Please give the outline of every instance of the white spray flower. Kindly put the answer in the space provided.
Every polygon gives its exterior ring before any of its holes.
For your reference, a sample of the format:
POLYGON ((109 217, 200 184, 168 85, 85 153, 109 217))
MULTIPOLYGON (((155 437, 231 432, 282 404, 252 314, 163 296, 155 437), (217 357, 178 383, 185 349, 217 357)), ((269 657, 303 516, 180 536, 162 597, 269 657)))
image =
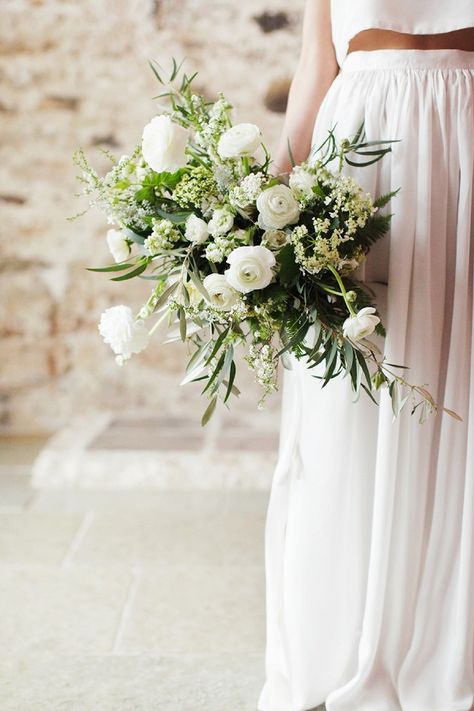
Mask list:
POLYGON ((259 225, 264 229, 281 229, 290 224, 295 224, 298 220, 300 212, 298 204, 290 188, 282 184, 278 184, 263 190, 257 199, 257 208, 259 212, 259 225))
POLYGON ((289 185, 297 200, 306 200, 314 196, 313 187, 317 184, 317 179, 315 175, 306 170, 301 166, 295 166, 289 176, 289 185))
POLYGON ((201 244, 206 240, 209 234, 209 229, 207 223, 202 219, 193 214, 192 214, 186 219, 185 235, 186 239, 196 244, 201 244))
POLYGON ((254 154, 261 142, 261 133, 259 127, 254 124, 248 123, 241 123, 230 128, 222 134, 219 140, 217 149, 220 157, 223 159, 232 158, 237 158, 241 156, 250 156, 254 154))
POLYGON ((131 250, 123 232, 115 229, 109 229, 107 232, 106 239, 108 247, 116 263, 127 260, 130 255, 131 250))
POLYGON ((203 284, 209 295, 209 303, 218 310, 229 311, 237 302, 240 297, 237 291, 233 289, 225 276, 221 274, 214 273, 205 277, 203 284))
POLYGON ((188 130, 173 122, 168 115, 159 115, 152 119, 144 128, 142 139, 142 151, 143 157, 148 165, 157 172, 174 172, 185 165, 188 160, 185 150, 189 136, 188 130))
POLYGON ((98 328, 100 333, 103 338, 105 343, 109 344, 117 357, 117 361, 120 363, 130 358, 132 354, 140 352, 145 349, 149 341, 149 334, 147 329, 143 320, 134 318, 132 311, 129 307, 123 305, 119 305, 107 309, 102 313, 98 328))
POLYGON ((351 316, 344 321, 343 326, 343 333, 344 337, 356 342, 364 338, 373 332, 380 321, 379 317, 374 315, 376 310, 374 307, 365 307, 358 312, 355 316, 351 316))
POLYGON ((222 208, 217 208, 214 212, 208 224, 209 233, 214 236, 222 235, 230 231, 234 223, 234 215, 228 208, 224 207, 222 208))
POLYGON ((233 288, 240 292, 245 293, 264 288, 269 285, 273 277, 273 273, 272 268, 276 263, 274 255, 270 250, 263 246, 244 246, 236 248, 228 255, 227 260, 230 266, 225 273, 227 280, 233 288))

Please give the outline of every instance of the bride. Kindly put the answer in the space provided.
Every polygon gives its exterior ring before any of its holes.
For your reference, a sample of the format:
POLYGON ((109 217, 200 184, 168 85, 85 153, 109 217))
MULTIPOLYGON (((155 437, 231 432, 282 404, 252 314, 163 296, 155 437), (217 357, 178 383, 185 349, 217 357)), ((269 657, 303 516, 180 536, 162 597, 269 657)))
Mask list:
POLYGON ((351 137, 364 120, 368 139, 398 139, 389 155, 363 171, 346 167, 375 196, 401 187, 389 208, 393 214, 391 232, 373 248, 358 275, 373 287, 388 332, 383 348, 389 362, 408 365, 411 382, 426 382, 436 401, 459 412, 462 423, 440 413, 421 425, 407 406, 394 422, 387 391, 381 392, 378 408, 365 395, 355 404, 348 380, 331 381, 323 390, 302 361, 285 374, 279 462, 275 471, 266 519, 267 646, 265 683, 258 704, 259 711, 306 711, 325 702, 327 711, 463 711, 474 709, 474 376, 473 303, 474 216, 474 1, 464 0, 307 0, 300 60, 291 87, 277 164, 280 171, 289 170, 288 139, 297 163, 307 158, 334 126, 337 138, 351 137))

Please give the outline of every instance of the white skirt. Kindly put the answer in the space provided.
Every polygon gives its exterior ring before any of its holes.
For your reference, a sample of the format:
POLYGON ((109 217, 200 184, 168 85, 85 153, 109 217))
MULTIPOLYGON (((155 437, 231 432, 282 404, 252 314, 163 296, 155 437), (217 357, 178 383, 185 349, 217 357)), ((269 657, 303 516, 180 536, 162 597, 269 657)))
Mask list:
POLYGON ((462 423, 443 413, 422 424, 406 408, 394 422, 388 392, 382 391, 378 407, 363 393, 355 404, 348 379, 331 381, 324 390, 301 361, 285 372, 279 457, 268 506, 265 537, 267 613, 266 681, 257 706, 260 711, 306 711, 326 701, 327 711, 468 711, 474 708, 474 402, 473 282, 474 230, 474 53, 455 50, 379 50, 350 53, 324 100, 315 123, 313 143, 318 146, 335 125, 338 138, 352 136, 364 119, 368 139, 401 139, 387 156, 369 168, 347 169, 374 195, 402 187, 389 209, 393 214, 391 231, 369 254, 360 276, 373 284, 388 332, 384 346, 389 362, 410 366, 404 377, 416 384, 425 384, 437 400, 462 415, 462 423))

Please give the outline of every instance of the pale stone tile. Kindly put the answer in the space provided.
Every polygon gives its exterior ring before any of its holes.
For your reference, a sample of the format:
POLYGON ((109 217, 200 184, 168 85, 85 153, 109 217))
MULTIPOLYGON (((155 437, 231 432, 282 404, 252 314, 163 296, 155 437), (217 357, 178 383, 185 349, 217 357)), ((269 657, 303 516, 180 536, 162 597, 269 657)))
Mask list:
MULTIPOLYGON (((180 512, 184 511, 200 513, 204 516, 219 511, 228 497, 236 495, 235 502, 242 498, 241 492, 228 493, 215 490, 204 491, 200 490, 179 491, 136 488, 130 490, 92 489, 64 489, 39 490, 30 507, 31 511, 43 511, 82 512, 92 509, 98 512, 143 512, 152 511, 158 514, 164 511, 169 512, 180 512)), ((251 501, 260 501, 268 496, 259 492, 242 492, 252 506, 251 501)))
POLYGON ((164 567, 158 570, 144 572, 135 599, 128 625, 122 638, 119 652, 149 654, 172 654, 232 652, 242 654, 262 652, 264 647, 264 574, 262 569, 254 567, 202 566, 198 567, 164 567))
POLYGON ((104 565, 109 564, 179 565, 214 564, 220 565, 241 564, 259 565, 263 563, 264 511, 226 510, 212 512, 186 507, 186 498, 182 499, 184 507, 173 510, 144 511, 98 512, 74 558, 75 563, 97 564, 104 565))
POLYGON ((269 498, 269 491, 221 490, 195 490, 181 491, 146 489, 136 489, 128 490, 106 490, 60 489, 37 491, 28 506, 29 511, 73 513, 93 510, 97 512, 144 512, 150 511, 158 514, 163 511, 179 513, 183 511, 199 513, 204 516, 212 514, 243 511, 254 512, 259 516, 265 515, 269 498))
POLYGON ((21 509, 29 503, 33 499, 35 494, 30 485, 29 477, 15 471, 5 471, 0 466, 0 510, 4 508, 12 508, 21 509))
POLYGON ((258 655, 218 654, 176 657, 122 656, 89 656, 45 659, 31 658, 4 658, 0 661, 0 706, 3 711, 232 711, 254 711, 263 682, 263 659, 258 655))
POLYGON ((17 569, 5 567, 1 570, 0 583, 0 624, 3 654, 13 655, 44 654, 104 654, 112 649, 116 632, 131 582, 130 572, 111 568, 106 573, 92 569, 55 569, 35 568, 17 569))
POLYGON ((80 524, 82 518, 81 514, 0 512, 0 563, 55 565, 60 564, 68 549, 80 524))

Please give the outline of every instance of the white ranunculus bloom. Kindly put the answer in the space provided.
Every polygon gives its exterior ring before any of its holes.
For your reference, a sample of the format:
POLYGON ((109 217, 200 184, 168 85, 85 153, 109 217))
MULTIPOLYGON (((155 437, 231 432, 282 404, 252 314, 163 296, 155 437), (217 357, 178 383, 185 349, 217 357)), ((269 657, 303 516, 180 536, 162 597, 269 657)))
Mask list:
POLYGON ((213 213, 208 225, 209 233, 215 236, 226 234, 233 227, 234 221, 234 215, 228 208, 224 207, 222 208, 217 208, 213 213))
POLYGON ((204 277, 203 284, 208 293, 210 298, 209 303, 218 310, 229 311, 237 302, 239 298, 239 294, 230 284, 224 275, 215 273, 214 273, 204 277))
POLYGON ((219 140, 217 149, 220 157, 223 159, 232 158, 237 158, 241 156, 250 156, 254 154, 261 142, 261 133, 259 127, 254 124, 248 123, 241 123, 230 128, 222 134, 219 140))
POLYGON ((193 214, 192 214, 186 219, 185 236, 190 242, 198 244, 203 243, 207 238, 209 234, 209 229, 207 223, 202 219, 193 214))
POLYGON ((344 321, 343 326, 343 333, 344 337, 356 342, 364 338, 372 333, 377 325, 380 321, 379 317, 374 315, 376 310, 374 307, 365 307, 358 312, 355 316, 351 316, 344 321))
POLYGON ((262 240, 265 244, 265 245, 272 249, 279 249, 290 241, 290 235, 283 230, 277 230, 274 229, 270 230, 266 230, 262 236, 262 240))
POLYGON ((109 229, 107 232, 106 239, 108 247, 116 263, 127 260, 130 255, 131 250, 123 232, 115 229, 109 229))
POLYGON ((132 354, 140 352, 145 349, 149 341, 149 333, 143 320, 134 318, 131 308, 123 305, 119 305, 106 309, 102 314, 98 327, 99 331, 105 342, 110 345, 117 358, 120 363, 130 358, 132 354))
POLYGON ((227 260, 230 266, 225 273, 227 280, 233 288, 242 293, 247 293, 258 289, 262 289, 269 285, 273 277, 272 267, 276 264, 275 256, 270 250, 263 246, 244 246, 236 248, 228 255, 227 260))
POLYGON ((188 130, 173 122, 168 115, 160 115, 153 118, 144 128, 142 139, 142 150, 143 158, 150 167, 157 172, 174 172, 185 165, 188 160, 185 150, 189 136, 188 130))
POLYGON ((313 188, 317 182, 316 176, 309 172, 300 166, 295 166, 289 176, 289 185, 295 196, 299 200, 306 199, 314 196, 313 188))
POLYGON ((281 229, 290 224, 295 224, 298 220, 300 212, 298 204, 290 188, 282 184, 278 184, 265 189, 258 197, 256 202, 259 213, 259 225, 264 229, 281 229))

